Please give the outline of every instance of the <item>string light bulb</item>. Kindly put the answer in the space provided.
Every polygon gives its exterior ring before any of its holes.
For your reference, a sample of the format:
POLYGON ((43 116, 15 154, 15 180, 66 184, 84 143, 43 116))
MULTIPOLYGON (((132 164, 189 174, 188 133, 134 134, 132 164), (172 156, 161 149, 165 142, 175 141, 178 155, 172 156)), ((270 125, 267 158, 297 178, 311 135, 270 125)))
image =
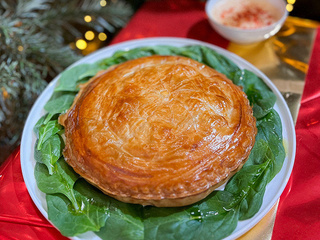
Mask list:
POLYGON ((95 36, 94 32, 92 31, 87 31, 85 34, 85 38, 89 41, 93 40, 95 36))
POLYGON ((99 33, 98 37, 100 41, 105 41, 107 39, 107 35, 105 33, 101 32, 102 33, 99 33))
POLYGON ((107 1, 105 0, 101 0, 100 2, 100 6, 103 7, 105 7, 107 5, 107 1))
POLYGON ((92 17, 88 15, 87 14, 84 18, 84 21, 87 22, 91 22, 92 21, 92 17))
POLYGON ((293 5, 295 4, 296 0, 287 0, 286 10, 289 12, 291 12, 293 10, 294 6, 293 5))
POLYGON ((289 3, 286 5, 286 9, 289 13, 290 12, 293 10, 293 5, 289 3))
POLYGON ((82 39, 78 39, 76 42, 76 47, 81 50, 83 50, 87 48, 87 42, 86 41, 82 39))

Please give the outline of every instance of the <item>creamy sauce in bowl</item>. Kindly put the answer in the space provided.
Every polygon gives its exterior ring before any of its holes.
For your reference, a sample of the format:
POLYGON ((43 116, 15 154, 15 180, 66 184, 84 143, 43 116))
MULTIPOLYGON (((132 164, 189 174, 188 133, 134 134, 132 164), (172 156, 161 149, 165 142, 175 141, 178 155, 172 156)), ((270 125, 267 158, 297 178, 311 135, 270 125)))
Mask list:
POLYGON ((238 1, 232 0, 227 0, 225 1, 221 1, 216 4, 213 9, 213 17, 217 22, 226 26, 234 27, 242 29, 255 29, 268 26, 276 22, 280 17, 280 12, 276 8, 266 1, 262 2, 261 1, 247 0, 238 1))

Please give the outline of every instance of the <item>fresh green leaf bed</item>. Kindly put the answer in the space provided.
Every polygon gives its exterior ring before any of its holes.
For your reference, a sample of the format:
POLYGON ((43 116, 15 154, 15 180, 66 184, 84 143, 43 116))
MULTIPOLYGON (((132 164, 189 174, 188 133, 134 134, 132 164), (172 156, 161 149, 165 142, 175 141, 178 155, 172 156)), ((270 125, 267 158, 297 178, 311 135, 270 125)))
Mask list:
MULTIPOLYGON (((31 168, 26 166, 23 172, 30 194, 38 207, 46 205, 43 209, 45 216, 66 236, 76 236, 80 234, 79 239, 86 239, 86 232, 92 231, 102 239, 222 239, 241 235, 251 227, 241 227, 241 222, 249 222, 252 226, 257 222, 256 215, 260 218, 270 209, 280 195, 289 177, 293 164, 295 145, 293 125, 287 108, 282 102, 278 103, 279 99, 279 93, 275 94, 265 82, 252 71, 241 68, 227 57, 211 47, 196 41, 178 46, 172 46, 169 41, 161 41, 162 44, 144 46, 142 41, 141 46, 134 46, 129 49, 119 50, 105 57, 100 56, 99 60, 88 63, 82 63, 63 72, 57 81, 55 87, 51 86, 53 93, 45 98, 49 101, 41 102, 43 109, 35 114, 41 117, 28 124, 28 135, 32 134, 34 139, 30 155, 35 158, 33 172, 37 185, 29 183, 31 168), (236 84, 242 86, 252 106, 257 122, 258 133, 256 137, 256 142, 248 160, 241 170, 232 177, 223 189, 214 192, 205 199, 195 204, 189 206, 176 208, 161 208, 123 203, 105 195, 90 185, 76 174, 65 162, 62 155, 64 144, 62 137, 63 129, 57 122, 58 115, 70 107, 73 99, 79 89, 77 85, 86 81, 95 75, 98 71, 127 60, 155 54, 166 55, 178 55, 185 56, 206 64, 224 74, 236 84), (275 178, 280 171, 280 189, 266 198, 265 193, 269 183, 275 178), (269 209, 265 209, 265 200, 269 209), (41 190, 39 194, 37 187, 41 190)), ((22 163, 24 153, 22 149, 22 163)), ((22 144, 26 133, 24 133, 22 144)))

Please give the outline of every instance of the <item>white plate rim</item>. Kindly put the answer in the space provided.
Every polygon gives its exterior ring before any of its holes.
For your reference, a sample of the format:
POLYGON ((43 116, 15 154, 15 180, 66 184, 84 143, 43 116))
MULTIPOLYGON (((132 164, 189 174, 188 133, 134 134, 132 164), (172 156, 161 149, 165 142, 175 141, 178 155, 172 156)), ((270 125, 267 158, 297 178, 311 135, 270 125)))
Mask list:
MULTIPOLYGON (((275 108, 280 115, 282 122, 284 143, 287 155, 285 159, 284 164, 281 170, 273 180, 267 186, 262 206, 258 213, 250 219, 243 221, 239 221, 238 226, 232 234, 224 239, 229 240, 237 238, 244 234, 256 225, 270 210, 277 202, 286 186, 291 174, 294 163, 296 147, 295 127, 288 107, 280 92, 268 77, 250 63, 235 54, 217 46, 202 41, 184 38, 170 37, 154 37, 152 38, 147 38, 127 41, 105 47, 91 54, 84 57, 69 67, 70 68, 76 65, 84 63, 92 63, 96 61, 110 56, 118 50, 128 50, 134 48, 143 46, 160 45, 182 46, 189 45, 202 45, 213 49, 236 63, 239 67, 247 69, 253 72, 263 79, 264 81, 275 94, 277 98, 275 108), (274 192, 275 186, 277 190, 274 192), (272 196, 270 199, 270 193, 272 196)), ((46 208, 45 196, 37 187, 34 176, 34 171, 35 161, 33 157, 33 152, 35 140, 35 136, 33 132, 33 127, 39 118, 45 113, 43 109, 44 104, 48 101, 53 91, 55 85, 60 75, 57 75, 40 95, 29 112, 22 134, 20 149, 21 153, 20 155, 22 174, 29 194, 36 206, 46 219, 48 219, 46 208)), ((71 239, 101 239, 89 232, 71 239)))

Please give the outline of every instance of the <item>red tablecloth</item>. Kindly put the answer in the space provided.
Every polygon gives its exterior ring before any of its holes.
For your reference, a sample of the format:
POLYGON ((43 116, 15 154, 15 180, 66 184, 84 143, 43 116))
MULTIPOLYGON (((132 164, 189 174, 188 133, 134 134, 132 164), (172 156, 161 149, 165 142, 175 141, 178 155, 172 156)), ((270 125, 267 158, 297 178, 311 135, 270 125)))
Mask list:
POLYGON ((282 239, 311 239, 313 240, 320 239, 320 154, 319 150, 320 142, 320 53, 320 29, 318 29, 306 79, 303 95, 296 125, 296 135, 297 147, 295 163, 292 174, 287 186, 280 199, 273 235, 273 240, 282 239))
MULTIPOLYGON (((320 144, 320 133, 319 116, 320 104, 318 103, 320 94, 320 67, 320 29, 317 35, 307 77, 296 126, 297 140, 297 150, 296 161, 290 181, 280 200, 274 228, 273 240, 284 239, 320 239, 320 185, 318 181, 320 177, 319 165, 320 155, 318 148, 320 144)), ((169 36, 190 38, 208 42, 226 48, 229 43, 212 30, 205 15, 203 2, 188 0, 179 0, 173 1, 167 0, 165 1, 147 1, 135 15, 126 27, 118 34, 113 43, 140 38, 162 36, 169 36)), ((29 196, 22 177, 20 162, 20 152, 18 148, 0 168, 0 239, 65 239, 39 212, 29 196)))

